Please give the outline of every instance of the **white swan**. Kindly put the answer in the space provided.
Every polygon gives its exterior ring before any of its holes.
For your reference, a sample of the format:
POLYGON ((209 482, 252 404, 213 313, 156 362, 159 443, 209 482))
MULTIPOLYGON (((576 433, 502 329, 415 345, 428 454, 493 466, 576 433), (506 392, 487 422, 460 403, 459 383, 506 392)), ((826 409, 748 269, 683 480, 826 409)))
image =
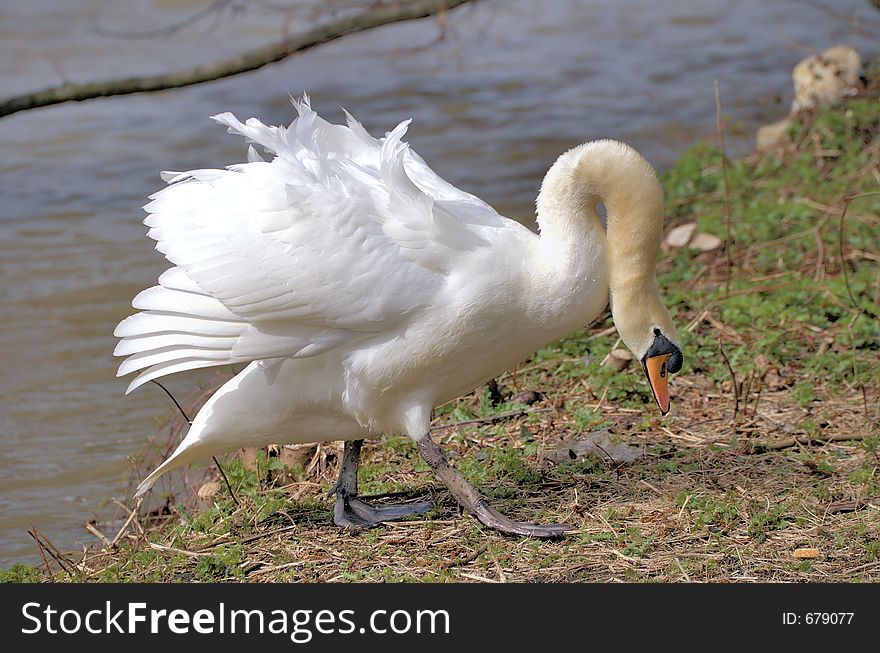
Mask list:
POLYGON ((201 409, 176 451, 138 486, 138 496, 147 491, 161 474, 180 465, 249 445, 347 440, 336 493, 335 523, 359 528, 427 510, 429 504, 377 508, 357 500, 357 468, 361 439, 387 432, 406 433, 460 503, 488 526, 510 533, 554 538, 568 528, 512 521, 489 507, 482 496, 462 479, 428 435, 432 408, 473 389, 530 356, 536 349, 593 321, 609 303, 620 337, 643 365, 661 411, 668 412, 667 373, 679 370, 682 361, 675 328, 658 294, 654 271, 662 232, 662 192, 652 168, 632 147, 609 140, 586 143, 563 154, 546 174, 536 205, 540 236, 443 180, 402 141, 408 120, 377 141, 349 115, 348 126, 330 124, 318 117, 305 98, 295 103, 299 116, 288 128, 267 126, 252 118, 244 125, 228 112, 213 118, 274 156, 265 162, 251 145, 247 164, 162 175, 171 184, 146 204, 148 233, 173 266, 159 277, 159 285, 137 294, 131 305, 141 311, 118 324, 116 355, 125 356, 118 375, 140 370, 128 391, 164 374, 210 366, 248 362, 247 367, 219 389, 201 409), (607 208, 607 234, 595 209, 600 201, 607 208))

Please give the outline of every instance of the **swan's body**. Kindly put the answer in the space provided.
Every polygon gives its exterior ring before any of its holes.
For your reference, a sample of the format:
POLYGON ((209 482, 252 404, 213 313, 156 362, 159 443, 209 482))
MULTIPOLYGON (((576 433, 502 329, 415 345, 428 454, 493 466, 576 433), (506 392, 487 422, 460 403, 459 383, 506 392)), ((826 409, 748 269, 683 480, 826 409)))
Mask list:
POLYGON ((144 311, 121 322, 115 333, 123 338, 115 353, 128 356, 118 373, 143 370, 128 390, 154 378, 186 369, 245 362, 249 365, 215 393, 196 416, 187 435, 173 455, 139 485, 138 494, 145 492, 162 473, 179 465, 246 446, 331 440, 358 440, 388 432, 404 432, 418 442, 426 441, 432 407, 469 391, 531 355, 537 349, 594 320, 612 298, 613 316, 624 341, 641 360, 657 342, 658 329, 675 344, 675 330, 655 288, 654 273, 662 222, 662 195, 652 168, 632 148, 609 140, 589 143, 563 154, 546 176, 538 202, 539 236, 441 179, 401 141, 407 122, 377 141, 351 118, 347 127, 324 122, 303 102, 297 106, 301 116, 287 129, 266 126, 253 119, 243 125, 228 113, 214 118, 276 155, 271 162, 263 162, 252 148, 247 164, 172 175, 172 185, 152 197, 146 222, 159 250, 175 265, 132 302, 144 311), (594 208, 600 200, 608 207, 607 234, 594 208))

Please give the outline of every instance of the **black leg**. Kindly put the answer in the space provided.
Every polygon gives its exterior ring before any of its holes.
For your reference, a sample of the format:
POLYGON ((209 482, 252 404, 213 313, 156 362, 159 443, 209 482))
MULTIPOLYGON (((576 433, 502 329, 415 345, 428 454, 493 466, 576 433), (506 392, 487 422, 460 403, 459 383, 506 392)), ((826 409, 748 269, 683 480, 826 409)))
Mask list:
POLYGON ((506 534, 529 536, 540 538, 558 538, 573 527, 562 525, 542 525, 526 522, 514 521, 490 507, 486 499, 463 478, 457 470, 450 466, 440 446, 435 443, 426 435, 418 444, 419 451, 423 458, 431 467, 461 505, 474 515, 485 525, 506 534))
POLYGON ((373 506, 357 498, 358 491, 357 476, 362 440, 345 441, 344 453, 338 480, 331 490, 331 494, 335 493, 334 522, 338 525, 353 530, 360 530, 379 526, 384 522, 397 520, 414 515, 423 515, 431 509, 431 502, 421 502, 381 506, 373 506))

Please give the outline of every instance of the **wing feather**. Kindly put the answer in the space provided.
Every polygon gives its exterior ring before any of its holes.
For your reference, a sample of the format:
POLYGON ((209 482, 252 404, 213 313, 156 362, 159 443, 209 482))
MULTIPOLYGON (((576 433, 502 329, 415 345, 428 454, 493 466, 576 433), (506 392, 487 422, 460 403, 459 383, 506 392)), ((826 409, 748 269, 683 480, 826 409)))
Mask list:
POLYGON ((266 126, 254 118, 242 123, 229 112, 213 118, 250 141, 248 162, 218 169, 162 173, 169 186, 150 197, 144 222, 157 248, 174 266, 159 277, 159 284, 136 295, 132 306, 143 311, 122 321, 114 333, 122 339, 114 353, 126 356, 118 375, 141 370, 129 390, 151 379, 182 370, 246 361, 317 355, 350 342, 401 327, 409 317, 432 302, 461 258, 489 244, 489 230, 517 228, 481 201, 442 180, 402 141, 410 121, 404 121, 382 139, 375 139, 347 113, 347 126, 329 124, 314 113, 306 98, 294 103, 300 116, 288 127, 266 126), (265 161, 257 147, 272 157, 265 161))

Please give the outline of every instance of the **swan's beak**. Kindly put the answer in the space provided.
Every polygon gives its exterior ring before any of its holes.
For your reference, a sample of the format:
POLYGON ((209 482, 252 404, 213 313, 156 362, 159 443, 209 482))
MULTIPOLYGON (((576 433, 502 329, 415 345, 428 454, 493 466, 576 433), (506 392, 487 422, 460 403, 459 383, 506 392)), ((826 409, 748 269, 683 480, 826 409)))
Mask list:
POLYGON ((644 362, 645 371, 655 399, 664 417, 669 412, 670 406, 670 400, 668 386, 668 362, 670 358, 670 354, 663 354, 646 358, 644 362))

